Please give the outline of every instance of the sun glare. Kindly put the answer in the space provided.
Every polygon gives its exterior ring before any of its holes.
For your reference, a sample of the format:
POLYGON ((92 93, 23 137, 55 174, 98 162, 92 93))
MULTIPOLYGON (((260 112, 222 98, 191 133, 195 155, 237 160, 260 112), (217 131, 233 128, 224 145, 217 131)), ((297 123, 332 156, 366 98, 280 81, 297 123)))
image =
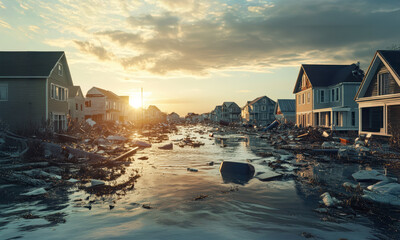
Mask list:
POLYGON ((142 102, 140 94, 133 94, 131 95, 130 96, 129 103, 132 107, 136 108, 140 108, 142 106, 142 102))

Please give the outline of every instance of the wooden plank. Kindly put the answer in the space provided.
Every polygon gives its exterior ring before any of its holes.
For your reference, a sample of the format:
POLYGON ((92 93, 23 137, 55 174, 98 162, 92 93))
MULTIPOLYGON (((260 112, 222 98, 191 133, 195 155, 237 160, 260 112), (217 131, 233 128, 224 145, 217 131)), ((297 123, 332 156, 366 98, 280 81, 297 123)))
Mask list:
POLYGON ((112 159, 112 161, 118 161, 130 156, 136 153, 139 148, 140 147, 135 147, 130 150, 124 153, 119 156, 112 159))

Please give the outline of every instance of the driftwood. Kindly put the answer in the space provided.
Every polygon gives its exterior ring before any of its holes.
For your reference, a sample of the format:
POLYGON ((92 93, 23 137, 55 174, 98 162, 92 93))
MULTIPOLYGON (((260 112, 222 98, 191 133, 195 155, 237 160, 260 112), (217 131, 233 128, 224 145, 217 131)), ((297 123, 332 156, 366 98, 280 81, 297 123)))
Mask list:
POLYGON ((119 161, 136 153, 139 148, 140 147, 134 147, 134 148, 124 153, 119 156, 112 159, 112 161, 119 161))

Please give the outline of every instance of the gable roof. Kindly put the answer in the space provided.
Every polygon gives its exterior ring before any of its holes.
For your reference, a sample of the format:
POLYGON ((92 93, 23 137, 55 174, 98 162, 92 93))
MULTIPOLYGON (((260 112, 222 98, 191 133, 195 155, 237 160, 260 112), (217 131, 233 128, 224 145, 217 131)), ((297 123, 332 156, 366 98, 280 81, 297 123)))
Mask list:
POLYGON ((383 57, 385 61, 388 65, 394 72, 397 76, 399 79, 400 77, 400 50, 377 50, 378 54, 383 57))
POLYGON ((234 102, 225 102, 224 101, 223 106, 227 106, 225 107, 229 108, 233 106, 235 106, 240 107, 234 102))
MULTIPOLYGON (((95 89, 101 93, 101 94, 110 99, 119 99, 119 96, 112 92, 101 88, 95 87, 94 87, 90 90, 95 89)), ((88 94, 87 95, 88 97, 88 94)))
POLYGON ((369 85, 374 75, 378 68, 381 63, 386 66, 393 76, 395 80, 400 86, 400 50, 377 50, 370 64, 361 84, 359 88, 355 97, 355 100, 359 99, 361 93, 363 97, 365 92, 369 85))
POLYGON ((81 92, 80 87, 81 86, 72 86, 68 87, 68 98, 72 98, 76 97, 77 94, 80 90, 81 92))
MULTIPOLYGON (((296 112, 296 106, 295 99, 279 99, 277 100, 276 109, 279 105, 281 112, 296 112)), ((276 110, 275 111, 276 113, 276 110)))
POLYGON ((357 64, 345 65, 329 65, 307 64, 302 64, 299 73, 293 93, 297 93, 297 90, 302 78, 304 72, 309 80, 313 88, 316 87, 326 87, 338 84, 344 82, 361 82, 364 75, 362 71, 357 64))
POLYGON ((259 97, 255 99, 252 101, 248 101, 246 105, 252 105, 256 103, 261 100, 261 99, 266 98, 270 103, 275 104, 275 101, 274 101, 268 97, 266 96, 262 96, 260 97, 259 97))
POLYGON ((65 53, 62 51, 41 52, 29 51, 0 51, 0 78, 18 78, 22 77, 37 78, 47 78, 56 64, 65 53))

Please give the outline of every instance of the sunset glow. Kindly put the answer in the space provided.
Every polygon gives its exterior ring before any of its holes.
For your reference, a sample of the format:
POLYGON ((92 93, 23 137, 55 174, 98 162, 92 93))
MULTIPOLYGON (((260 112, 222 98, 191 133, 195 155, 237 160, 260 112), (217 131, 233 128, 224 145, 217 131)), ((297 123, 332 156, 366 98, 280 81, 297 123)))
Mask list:
POLYGON ((139 108, 142 107, 142 102, 140 94, 132 94, 131 96, 130 94, 129 103, 130 105, 135 108, 139 108))

